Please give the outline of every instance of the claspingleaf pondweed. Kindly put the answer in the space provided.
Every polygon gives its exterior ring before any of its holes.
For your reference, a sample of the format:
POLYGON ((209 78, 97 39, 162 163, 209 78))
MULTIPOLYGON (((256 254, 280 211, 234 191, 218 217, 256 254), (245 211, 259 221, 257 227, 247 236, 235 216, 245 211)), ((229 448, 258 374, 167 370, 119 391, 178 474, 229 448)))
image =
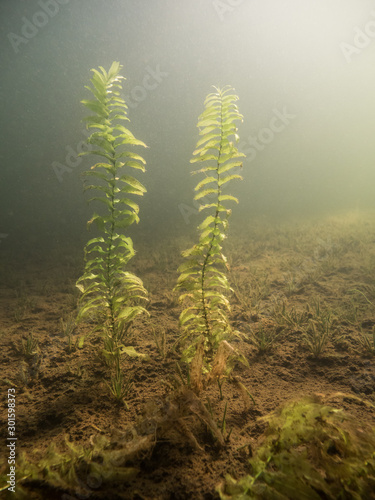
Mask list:
MULTIPOLYGON (((82 154, 96 155, 101 160, 83 174, 89 181, 85 186, 85 190, 94 190, 100 193, 89 200, 97 202, 104 209, 101 215, 95 213, 88 223, 88 228, 94 223, 103 235, 89 240, 85 248, 85 271, 77 282, 77 286, 82 293, 79 303, 78 320, 89 318, 99 324, 105 338, 106 348, 119 355, 124 351, 122 343, 131 323, 139 314, 147 313, 143 306, 147 293, 140 278, 125 270, 126 266, 135 253, 132 240, 122 232, 135 222, 139 221, 139 208, 132 195, 141 196, 146 192, 145 187, 135 178, 128 174, 129 169, 145 171, 145 160, 138 154, 126 148, 136 146, 148 147, 142 142, 138 140, 123 124, 127 119, 127 105, 120 95, 122 76, 118 75, 121 68, 119 62, 114 62, 108 72, 104 68, 94 69, 90 85, 86 87, 96 99, 80 101, 95 114, 86 117, 87 128, 94 130, 87 140, 95 148, 82 154)), ((114 367, 118 366, 118 360, 114 359, 114 367)))
MULTIPOLYGON (((242 167, 242 159, 245 155, 239 152, 236 143, 238 139, 236 123, 243 118, 236 105, 237 97, 229 85, 221 89, 214 87, 215 91, 207 96, 204 103, 206 108, 199 117, 197 125, 200 137, 190 162, 199 165, 192 173, 203 177, 195 187, 195 200, 209 200, 201 205, 200 210, 209 213, 198 227, 200 235, 198 244, 183 252, 186 262, 179 267, 180 274, 176 288, 183 291, 179 300, 186 306, 179 317, 185 343, 185 348, 182 359, 194 366, 203 364, 204 370, 217 378, 222 375, 226 365, 226 359, 236 351, 226 342, 233 337, 227 314, 230 308, 227 296, 230 289, 226 274, 227 262, 222 252, 222 245, 228 225, 228 218, 231 212, 226 206, 226 202, 231 201, 238 203, 237 198, 224 192, 229 182, 243 177, 233 171, 242 167)), ((201 382, 198 377, 194 387, 198 393, 201 382)))

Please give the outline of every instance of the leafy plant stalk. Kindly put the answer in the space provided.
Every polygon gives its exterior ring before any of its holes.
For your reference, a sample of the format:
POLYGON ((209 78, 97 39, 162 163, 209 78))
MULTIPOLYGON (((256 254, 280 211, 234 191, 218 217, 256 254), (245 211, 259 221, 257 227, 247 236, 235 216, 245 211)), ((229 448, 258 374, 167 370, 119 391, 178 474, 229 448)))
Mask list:
POLYGON ((79 303, 78 320, 89 319, 97 323, 104 333, 106 348, 120 356, 122 342, 133 320, 139 315, 147 312, 143 306, 147 293, 140 278, 125 270, 126 266, 135 253, 131 238, 122 233, 132 224, 139 221, 139 207, 131 196, 142 196, 147 190, 137 179, 129 174, 129 169, 145 172, 145 160, 138 154, 127 148, 137 146, 148 147, 138 139, 122 124, 129 120, 127 116, 127 106, 120 94, 122 78, 119 74, 121 67, 118 62, 114 62, 108 72, 102 67, 92 70, 91 86, 86 87, 93 95, 95 99, 81 101, 93 114, 85 118, 88 128, 94 130, 87 140, 95 149, 80 154, 99 156, 99 161, 83 174, 88 181, 85 186, 85 190, 95 190, 98 194, 90 199, 103 208, 102 214, 95 213, 88 223, 89 229, 94 223, 103 235, 91 239, 85 246, 85 271, 76 284, 82 294, 79 303))
POLYGON ((180 301, 186 306, 180 316, 180 323, 189 346, 184 351, 183 359, 188 362, 192 361, 200 339, 204 337, 204 358, 207 365, 213 358, 221 342, 233 336, 227 314, 230 309, 227 293, 230 289, 226 275, 227 261, 222 252, 222 245, 228 225, 228 218, 231 212, 224 204, 228 201, 238 202, 237 198, 223 192, 226 184, 235 179, 243 179, 239 174, 232 171, 242 167, 242 159, 245 155, 239 152, 236 146, 238 139, 236 122, 243 120, 235 101, 239 100, 228 85, 222 89, 215 88, 215 92, 209 94, 205 100, 205 109, 198 119, 199 133, 201 137, 197 143, 191 162, 199 166, 192 174, 204 175, 195 188, 195 200, 206 200, 199 209, 211 212, 197 228, 200 232, 199 243, 182 253, 187 261, 179 267, 180 274, 176 288, 185 291, 180 296, 180 301))

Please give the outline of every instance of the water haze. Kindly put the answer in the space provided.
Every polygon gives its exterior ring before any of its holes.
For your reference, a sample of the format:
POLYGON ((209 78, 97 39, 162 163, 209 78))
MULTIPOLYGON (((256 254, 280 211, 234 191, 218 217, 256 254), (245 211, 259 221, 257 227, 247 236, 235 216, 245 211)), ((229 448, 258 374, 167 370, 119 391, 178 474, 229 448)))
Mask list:
POLYGON ((85 224, 93 211, 85 202, 80 174, 92 164, 93 158, 76 158, 86 136, 82 119, 87 113, 79 100, 90 97, 84 86, 89 84, 92 68, 109 67, 112 61, 121 61, 125 78, 123 93, 129 104, 130 130, 150 147, 144 153, 148 171, 140 178, 149 191, 140 202, 140 224, 135 230, 149 238, 194 230, 201 219, 192 200, 196 179, 191 177, 189 161, 198 138, 196 125, 206 95, 216 86, 233 85, 240 99, 238 104, 245 121, 239 125, 240 148, 247 156, 242 169, 243 181, 232 184, 230 191, 241 201, 233 210, 235 220, 241 221, 259 217, 280 218, 298 215, 302 217, 348 210, 374 208, 375 114, 375 8, 373 2, 364 0, 242 0, 193 0, 186 2, 173 0, 2 0, 0 4, 1 48, 1 161, 0 178, 1 216, 0 221, 1 247, 27 246, 31 249, 87 240, 85 224))

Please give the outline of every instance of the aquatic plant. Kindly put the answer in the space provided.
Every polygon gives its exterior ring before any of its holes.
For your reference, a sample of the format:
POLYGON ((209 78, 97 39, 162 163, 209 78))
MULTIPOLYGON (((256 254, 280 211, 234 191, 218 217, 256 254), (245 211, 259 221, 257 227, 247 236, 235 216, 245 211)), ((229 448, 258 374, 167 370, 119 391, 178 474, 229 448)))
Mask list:
POLYGON ((315 359, 317 358, 322 354, 326 347, 329 340, 331 340, 334 329, 336 323, 336 319, 331 308, 322 308, 320 302, 320 298, 311 298, 311 306, 307 304, 307 310, 309 318, 307 324, 307 326, 302 328, 303 333, 302 338, 304 343, 315 359))
POLYGON ((358 330, 358 336, 357 334, 358 341, 363 350, 365 354, 372 356, 375 356, 375 329, 374 325, 371 332, 367 332, 363 330, 361 326, 360 326, 358 330))
POLYGON ((273 305, 270 311, 270 314, 273 320, 278 327, 290 327, 294 329, 299 329, 308 321, 309 315, 308 310, 301 311, 297 310, 294 306, 289 307, 288 302, 284 299, 280 299, 274 296, 273 299, 273 305))
MULTIPOLYGON (((119 486, 129 484, 144 467, 158 443, 167 442, 175 443, 179 447, 187 445, 195 450, 203 451, 203 447, 197 438, 204 436, 203 430, 208 429, 218 448, 225 445, 223 434, 215 421, 201 400, 190 390, 185 387, 161 398, 158 402, 149 401, 142 410, 143 416, 134 424, 129 424, 123 429, 117 429, 106 435, 104 430, 92 425, 100 434, 90 436, 88 443, 82 444, 70 440, 69 436, 65 436, 64 448, 59 443, 59 449, 53 441, 46 450, 33 449, 31 453, 22 452, 17 455, 15 467, 17 471, 16 479, 17 499, 30 499, 34 495, 40 494, 39 498, 51 498, 51 490, 56 497, 67 498, 113 498, 118 497, 119 486)), ((8 489, 9 466, 4 456, 0 456, 0 496, 8 489)), ((222 426, 225 427, 225 414, 222 426)))
POLYGON ((237 480, 229 476, 219 488, 220 498, 224 500, 268 499, 293 500, 307 499, 318 500, 324 498, 328 500, 374 498, 375 484, 375 429, 364 425, 358 426, 358 421, 342 411, 326 405, 316 397, 291 402, 268 416, 261 419, 269 425, 264 438, 249 461, 251 474, 237 480))
POLYGON ((38 354, 39 352, 39 344, 37 339, 33 336, 33 332, 30 332, 27 337, 22 339, 21 342, 22 346, 21 351, 27 360, 32 358, 38 354))
POLYGON ((215 91, 207 96, 204 102, 205 109, 199 117, 197 125, 201 137, 198 141, 191 162, 199 167, 191 173, 203 177, 195 187, 196 194, 194 199, 204 203, 200 205, 200 210, 209 213, 198 227, 200 234, 198 243, 181 254, 187 259, 178 269, 180 274, 176 288, 183 291, 179 299, 185 306, 180 316, 180 325, 183 330, 184 339, 188 341, 188 346, 184 351, 183 360, 191 362, 203 338, 203 360, 207 367, 223 340, 233 337, 227 314, 230 308, 227 296, 230 289, 225 271, 228 262, 222 252, 222 245, 228 225, 228 218, 231 212, 226 206, 227 201, 239 202, 234 196, 224 193, 224 189, 231 180, 243 178, 232 170, 242 167, 242 159, 245 155, 239 152, 236 143, 239 139, 235 122, 242 121, 243 116, 239 113, 236 103, 238 99, 229 85, 221 89, 214 87, 215 91))
POLYGON ((255 327, 250 327, 249 339, 250 343, 254 345, 260 355, 270 352, 274 348, 276 343, 283 331, 283 328, 273 326, 272 328, 268 325, 265 326, 261 320, 255 327))
POLYGON ((125 377, 122 372, 120 366, 120 357, 116 355, 115 360, 115 370, 113 375, 112 375, 110 383, 107 384, 112 395, 117 402, 124 402, 127 407, 127 405, 125 401, 133 385, 130 377, 125 377))
MULTIPOLYGON (((58 450, 53 441, 43 453, 34 448, 33 454, 41 456, 40 460, 27 456, 24 451, 17 456, 16 498, 28 500, 37 491, 47 489, 47 495, 50 499, 48 491, 52 488, 61 495, 61 498, 75 498, 87 498, 92 495, 94 489, 111 487, 112 483, 127 483, 137 475, 138 470, 126 464, 126 460, 131 460, 137 452, 141 452, 149 448, 149 443, 141 439, 131 446, 123 442, 120 449, 112 450, 110 441, 106 436, 99 435, 90 437, 90 443, 88 447, 70 441, 68 436, 65 436, 65 450, 58 450)), ((0 471, 0 482, 5 483, 7 478, 5 469, 0 471)), ((0 492, 5 491, 9 485, 0 486, 0 492)))
MULTIPOLYGON (((88 224, 89 229, 94 223, 103 235, 90 239, 85 248, 85 271, 75 284, 82 293, 79 302, 78 320, 91 319, 99 324, 112 351, 118 356, 125 351, 121 343, 128 332, 132 322, 137 316, 147 312, 143 306, 147 293, 140 278, 126 270, 126 266, 135 253, 132 240, 122 232, 138 220, 139 206, 129 195, 143 196, 147 189, 136 178, 128 174, 129 169, 145 171, 145 161, 139 154, 126 149, 130 146, 147 147, 143 142, 135 138, 131 131, 123 126, 123 122, 128 121, 126 104, 120 95, 122 76, 118 74, 122 67, 118 62, 114 62, 108 72, 102 67, 92 70, 91 86, 86 87, 93 95, 95 99, 80 101, 94 114, 85 118, 87 128, 94 129, 87 142, 95 148, 80 154, 97 155, 101 160, 83 174, 89 182, 85 186, 85 190, 96 190, 99 194, 88 201, 95 201, 104 209, 102 214, 94 213, 88 224)), ((116 369, 116 381, 120 376, 116 369)))
POLYGON ((43 356, 37 339, 31 331, 26 338, 21 338, 21 346, 15 346, 17 352, 22 355, 23 359, 20 363, 18 377, 23 386, 28 386, 37 380, 39 375, 43 356))
MULTIPOLYGON (((232 284, 232 291, 237 302, 241 309, 241 313, 243 317, 248 319, 258 317, 262 310, 262 306, 270 294, 271 286, 268 273, 266 272, 261 272, 256 268, 250 268, 246 269, 246 274, 242 275, 238 272, 232 270, 233 264, 231 264, 230 280, 232 284)), ((234 251, 240 254, 242 249, 237 248, 234 251)))
POLYGON ((314 358, 320 357, 324 351, 331 336, 331 325, 330 321, 320 322, 310 319, 308 323, 307 327, 302 329, 303 333, 302 338, 303 342, 310 352, 314 358))
POLYGON ((16 305, 13 312, 13 316, 14 322, 18 323, 24 320, 29 312, 30 312, 34 309, 36 305, 36 301, 35 297, 30 297, 32 296, 27 295, 27 292, 23 283, 16 287, 15 292, 17 300, 16 305))
POLYGON ((27 309, 23 304, 22 306, 18 306, 14 309, 13 314, 13 318, 15 323, 19 323, 24 319, 26 315, 27 309))
POLYGON ((84 336, 77 336, 74 340, 74 335, 76 328, 76 319, 74 314, 71 313, 60 319, 60 329, 63 336, 66 337, 68 344, 67 348, 68 352, 74 351, 78 348, 82 348, 84 343, 84 336))
POLYGON ((163 328, 156 329, 155 327, 151 326, 152 331, 152 335, 159 355, 160 355, 163 360, 165 360, 169 352, 173 347, 167 345, 167 339, 166 330, 163 328))

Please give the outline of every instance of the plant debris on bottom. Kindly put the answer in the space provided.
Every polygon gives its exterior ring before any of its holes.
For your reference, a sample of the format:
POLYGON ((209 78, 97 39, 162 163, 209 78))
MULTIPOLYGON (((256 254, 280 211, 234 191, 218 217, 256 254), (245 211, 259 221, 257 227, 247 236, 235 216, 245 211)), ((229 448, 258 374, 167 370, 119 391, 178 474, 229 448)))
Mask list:
POLYGON ((358 426, 358 422, 341 411, 321 404, 319 398, 305 398, 282 407, 263 419, 269 424, 264 441, 250 460, 251 474, 236 481, 228 475, 226 481, 219 489, 222 500, 244 500, 248 498, 264 500, 368 500, 375 499, 375 430, 369 426, 358 426))

